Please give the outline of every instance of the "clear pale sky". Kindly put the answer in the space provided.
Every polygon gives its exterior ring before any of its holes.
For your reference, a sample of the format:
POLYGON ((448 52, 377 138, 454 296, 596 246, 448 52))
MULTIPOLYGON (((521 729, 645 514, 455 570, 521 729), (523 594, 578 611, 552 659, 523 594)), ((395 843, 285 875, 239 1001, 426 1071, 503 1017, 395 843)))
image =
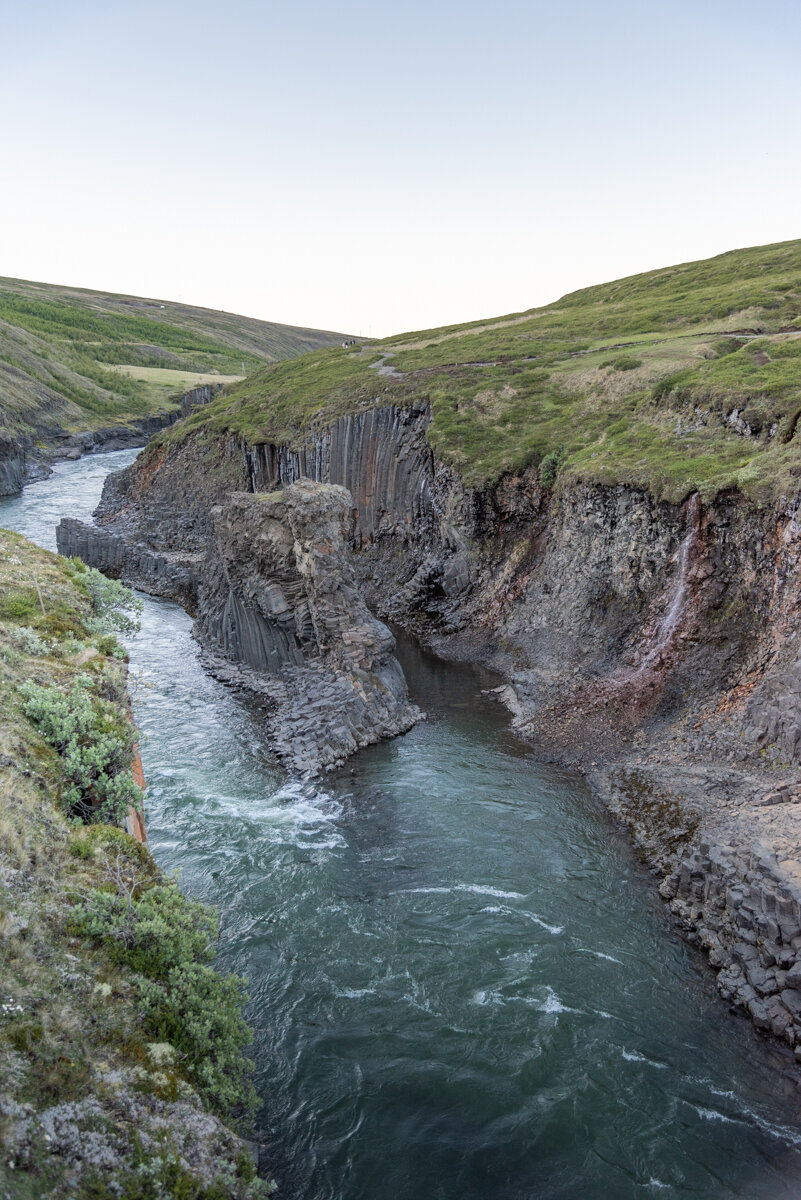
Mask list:
POLYGON ((186 301, 273 320, 378 335, 526 309, 584 285, 741 246, 801 237, 801 1, 663 0, 461 3, 318 3, 50 0, 0 0, 3 47, 0 188, 0 274, 186 301))

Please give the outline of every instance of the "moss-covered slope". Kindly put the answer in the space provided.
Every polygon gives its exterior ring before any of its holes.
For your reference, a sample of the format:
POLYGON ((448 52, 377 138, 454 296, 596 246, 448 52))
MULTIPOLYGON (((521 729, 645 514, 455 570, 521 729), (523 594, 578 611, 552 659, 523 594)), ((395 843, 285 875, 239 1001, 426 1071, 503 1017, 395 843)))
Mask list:
MULTIPOLYGON (((167 1195, 193 1200, 253 1199, 270 1193, 230 1122, 246 1118, 252 1097, 243 1045, 250 1039, 241 1017, 241 985, 212 970, 216 922, 213 912, 186 899, 160 872, 144 846, 113 825, 74 820, 76 810, 93 819, 103 814, 76 802, 76 779, 89 801, 97 790, 104 755, 95 753, 103 739, 131 752, 133 742, 124 669, 113 634, 103 630, 102 609, 89 571, 36 548, 17 535, 0 530, 0 928, 0 1194, 17 1198, 154 1200, 167 1195), (51 697, 51 713, 76 686, 92 699, 99 722, 92 738, 72 737, 62 712, 59 739, 30 697, 51 697)), ((122 777, 127 767, 104 760, 110 774, 122 777)))
POLYGON ((679 499, 695 488, 707 493, 736 485, 763 499, 796 484, 801 468, 794 428, 801 409, 801 240, 738 251, 581 290, 543 308, 491 320, 397 336, 366 345, 323 350, 299 360, 262 368, 163 437, 178 440, 197 428, 229 430, 251 441, 299 441, 309 426, 370 405, 426 400, 431 406, 430 442, 439 456, 458 467, 467 483, 480 487, 547 457, 546 473, 644 485, 660 497, 679 499))

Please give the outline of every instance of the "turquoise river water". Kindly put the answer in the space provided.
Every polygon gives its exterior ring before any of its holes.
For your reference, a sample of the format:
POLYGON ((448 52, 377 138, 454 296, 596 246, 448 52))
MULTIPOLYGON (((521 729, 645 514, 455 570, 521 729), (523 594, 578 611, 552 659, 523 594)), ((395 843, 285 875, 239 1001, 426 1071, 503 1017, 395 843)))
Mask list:
MULTIPOLYGON (((248 976, 258 1087, 264 1102, 256 1135, 285 1200, 621 1200, 644 1197, 779 1198, 801 1196, 801 1107, 788 1062, 725 1008, 699 955, 681 941, 630 845, 577 776, 541 763, 512 733, 505 712, 481 691, 497 681, 473 669, 442 663, 403 643, 399 651, 412 694, 431 718, 400 739, 371 748, 316 787, 288 779, 267 750, 258 709, 203 672, 187 615, 174 604, 146 598, 141 632, 129 644, 148 793, 146 811, 151 850, 189 893, 219 905, 222 915, 221 966, 248 976)), ((54 527, 62 515, 89 517, 107 472, 133 460, 126 450, 57 466, 53 476, 0 505, 0 523, 54 549, 54 527)))

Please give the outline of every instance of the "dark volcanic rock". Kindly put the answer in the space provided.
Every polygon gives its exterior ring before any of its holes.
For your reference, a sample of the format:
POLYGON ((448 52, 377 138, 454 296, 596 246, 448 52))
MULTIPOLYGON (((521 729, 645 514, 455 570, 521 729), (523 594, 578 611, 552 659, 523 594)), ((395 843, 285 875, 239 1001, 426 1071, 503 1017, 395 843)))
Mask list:
MULTIPOLYGON (((542 485, 535 465, 481 490, 467 488, 453 467, 436 459, 427 440, 428 409, 419 406, 366 409, 299 433, 291 444, 253 443, 207 428, 148 449, 132 468, 108 479, 97 518, 103 528, 126 539, 124 575, 168 596, 189 559, 199 635, 221 673, 251 681, 276 702, 273 726, 280 749, 295 765, 332 761, 364 742, 370 720, 385 734, 405 725, 389 645, 364 617, 360 605, 397 622, 446 656, 470 658, 502 671, 508 681, 496 694, 512 711, 516 727, 555 757, 605 767, 592 777, 608 805, 627 822, 689 939, 706 950, 724 996, 747 1009, 754 1023, 795 1045, 801 1038, 800 988, 787 978, 801 950, 801 777, 801 658, 796 641, 801 583, 801 499, 788 496, 763 509, 733 490, 666 503, 639 487, 562 478, 556 491, 542 485), (335 487, 346 486, 354 501, 354 525, 336 514, 335 487)), ((97 544, 93 552, 115 569, 117 549, 97 544)))
POLYGON ((201 554, 179 554, 155 551, 143 543, 130 542, 122 536, 72 518, 63 518, 56 529, 56 541, 59 554, 77 557, 111 577, 124 579, 127 584, 153 595, 164 596, 182 603, 190 611, 194 610, 197 582, 197 570, 201 554))
POLYGON ((26 456, 25 451, 21 444, 0 430, 0 496, 11 496, 19 493, 25 481, 26 473, 26 456))
POLYGON ((242 668, 241 679, 280 704, 271 730, 278 753, 296 770, 306 772, 335 765, 359 747, 407 730, 421 715, 408 701, 402 670, 393 655, 394 639, 388 628, 368 612, 347 555, 346 540, 351 524, 352 501, 346 489, 304 481, 272 494, 234 493, 212 511, 214 538, 201 574, 196 631, 212 666, 231 678, 230 663, 242 668))
POLYGON ((369 613, 350 562, 346 544, 352 528, 352 501, 346 489, 304 481, 272 494, 229 493, 222 504, 209 510, 212 533, 205 554, 167 552, 73 519, 63 519, 57 530, 58 549, 148 592, 175 598, 197 613, 195 630, 210 668, 222 678, 257 691, 271 700, 270 726, 275 748, 293 770, 307 773, 334 766, 358 748, 409 729, 422 715, 408 700, 403 674, 394 654, 394 638, 386 626, 369 613))

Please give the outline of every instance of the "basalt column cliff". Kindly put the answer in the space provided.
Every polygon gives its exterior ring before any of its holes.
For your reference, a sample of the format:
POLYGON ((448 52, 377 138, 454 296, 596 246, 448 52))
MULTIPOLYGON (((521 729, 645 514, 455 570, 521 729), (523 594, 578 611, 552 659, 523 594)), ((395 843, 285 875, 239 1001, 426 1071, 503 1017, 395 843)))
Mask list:
POLYGON ((787 274, 801 264, 801 244, 786 242, 590 289, 528 314, 318 354, 260 372, 156 439, 131 469, 109 479, 94 528, 64 522, 59 546, 148 590, 177 598, 197 614, 197 636, 216 664, 237 662, 241 677, 277 680, 275 728, 290 762, 328 764, 367 740, 374 713, 376 737, 413 721, 386 630, 367 610, 398 623, 443 654, 482 661, 507 678, 498 691, 520 730, 554 756, 581 764, 663 877, 662 889, 689 936, 707 949, 724 994, 747 1008, 755 1023, 795 1046, 801 1035, 801 802, 801 648, 797 640, 801 575, 801 460, 796 428, 801 407, 801 296, 787 274), (342 711, 349 739, 325 716, 329 753, 305 741, 316 721, 309 701, 322 670, 334 691, 320 690, 321 712, 342 711))

